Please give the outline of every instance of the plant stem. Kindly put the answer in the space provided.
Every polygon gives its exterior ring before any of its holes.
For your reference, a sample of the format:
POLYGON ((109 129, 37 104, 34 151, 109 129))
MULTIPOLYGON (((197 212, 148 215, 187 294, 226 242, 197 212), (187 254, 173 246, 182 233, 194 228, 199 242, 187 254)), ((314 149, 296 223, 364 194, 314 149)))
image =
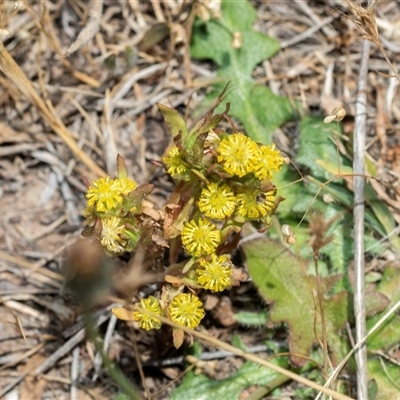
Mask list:
MULTIPOLYGON (((353 164, 354 174, 354 244, 355 275, 354 304, 356 331, 356 343, 364 338, 366 334, 366 320, 364 286, 365 285, 364 258, 364 177, 359 175, 364 174, 365 141, 366 129, 366 85, 368 69, 368 64, 370 44, 368 40, 364 40, 363 46, 358 84, 358 92, 356 104, 356 109, 354 135, 354 160, 353 164)), ((355 357, 357 365, 357 395, 359 400, 368 400, 367 360, 367 349, 364 344, 355 353, 355 357)))

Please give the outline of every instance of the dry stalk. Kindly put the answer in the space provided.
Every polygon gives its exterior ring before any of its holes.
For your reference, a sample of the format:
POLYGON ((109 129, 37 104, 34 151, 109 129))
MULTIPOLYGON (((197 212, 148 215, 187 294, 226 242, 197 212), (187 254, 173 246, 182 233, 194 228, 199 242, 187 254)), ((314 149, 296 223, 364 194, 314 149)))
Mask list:
POLYGON ((348 18, 352 21, 363 38, 373 43, 378 47, 393 73, 396 78, 400 81, 400 78, 395 68, 392 64, 387 55, 380 40, 379 35, 376 19, 376 1, 371 1, 367 9, 365 9, 361 6, 352 2, 351 0, 342 0, 347 5, 350 12, 348 18))

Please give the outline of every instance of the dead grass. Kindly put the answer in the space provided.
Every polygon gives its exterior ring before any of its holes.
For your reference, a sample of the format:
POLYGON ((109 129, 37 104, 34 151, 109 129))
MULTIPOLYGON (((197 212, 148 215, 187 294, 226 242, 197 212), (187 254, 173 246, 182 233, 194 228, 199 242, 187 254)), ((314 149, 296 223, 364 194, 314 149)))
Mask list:
MULTIPOLYGON (((122 2, 105 1, 42 2, 6 1, 0 4, 0 186, 0 293, 2 305, 0 309, 0 397, 14 391, 22 399, 80 398, 110 399, 115 390, 111 381, 96 364, 93 346, 86 340, 79 317, 79 307, 74 298, 64 291, 60 271, 64 250, 80 236, 85 187, 81 176, 91 178, 114 173, 117 152, 123 156, 131 173, 139 183, 156 182, 159 188, 152 199, 159 206, 172 187, 167 178, 151 161, 159 159, 171 141, 154 103, 170 104, 190 116, 201 101, 205 87, 215 75, 212 65, 190 61, 188 50, 193 12, 189 2, 172 1, 122 2), (79 361, 79 385, 72 379, 79 361), (92 381, 94 369, 98 378, 92 381)), ((255 70, 255 79, 270 86, 273 91, 301 102, 310 113, 330 114, 335 107, 343 107, 348 112, 344 122, 345 134, 352 132, 355 109, 356 87, 361 48, 359 31, 367 28, 362 18, 354 21, 352 9, 349 15, 357 27, 345 17, 351 2, 333 1, 321 6, 319 2, 253 2, 258 11, 257 28, 279 39, 284 47, 273 59, 264 62, 255 70)), ((381 182, 371 182, 381 199, 390 206, 398 224, 400 204, 400 101, 397 95, 398 82, 379 48, 380 42, 394 68, 399 62, 400 42, 396 41, 399 13, 397 1, 378 3, 376 11, 379 22, 390 35, 378 35, 376 28, 363 34, 373 36, 374 45, 369 65, 368 100, 368 157, 380 172, 381 182)), ((139 384, 129 334, 122 325, 113 330, 108 309, 114 298, 97 305, 97 320, 105 330, 108 324, 112 338, 109 350, 110 357, 118 362, 130 378, 139 384)), ((137 334, 142 362, 174 356, 169 343, 157 336, 137 334)), ((164 366, 147 373, 146 384, 150 393, 155 394, 179 375, 181 368, 164 366)), ((296 126, 292 124, 275 133, 280 149, 291 155, 296 151, 296 126)), ((216 299, 209 309, 218 321, 232 312, 232 303, 227 299, 216 299)), ((217 326, 209 326, 209 331, 227 340, 236 329, 233 325, 221 323, 217 326)), ((221 377, 220 371, 230 374, 232 368, 225 359, 209 374, 221 377)), ((247 344, 257 344, 260 339, 257 332, 247 332, 242 334, 247 344)), ((158 398, 168 398, 169 388, 158 398)))

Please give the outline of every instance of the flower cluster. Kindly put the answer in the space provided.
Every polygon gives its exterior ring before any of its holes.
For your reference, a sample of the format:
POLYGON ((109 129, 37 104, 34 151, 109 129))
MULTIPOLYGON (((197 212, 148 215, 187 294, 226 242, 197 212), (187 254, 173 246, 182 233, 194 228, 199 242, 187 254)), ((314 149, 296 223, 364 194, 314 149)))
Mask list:
POLYGON ((201 189, 197 201, 198 209, 205 217, 215 220, 222 220, 231 219, 235 221, 242 222, 253 220, 262 220, 274 210, 276 202, 276 191, 272 185, 266 185, 266 181, 270 182, 275 172, 279 171, 283 164, 283 157, 273 144, 269 145, 259 145, 251 139, 242 133, 234 133, 230 135, 223 133, 220 137, 212 131, 213 142, 207 140, 209 144, 203 158, 200 162, 193 163, 185 153, 176 146, 172 147, 167 156, 163 158, 166 169, 176 181, 189 181, 197 176, 203 176, 204 180, 199 181, 201 189), (214 153, 214 157, 209 156, 214 153))
MULTIPOLYGON (((178 184, 162 211, 161 232, 162 240, 172 248, 168 258, 171 262, 164 272, 165 281, 159 294, 142 299, 132 317, 145 330, 161 328, 161 321, 156 316, 168 318, 173 322, 186 328, 195 328, 205 315, 202 303, 198 295, 201 290, 220 292, 240 283, 236 280, 230 254, 236 245, 238 236, 244 223, 254 221, 266 228, 271 225, 271 217, 282 199, 276 196, 276 187, 270 182, 283 165, 283 157, 274 144, 266 145, 257 143, 243 133, 237 132, 229 133, 217 128, 220 121, 229 118, 224 114, 214 115, 210 114, 189 131, 183 120, 174 109, 158 105, 174 136, 174 144, 162 159, 165 170, 178 184)), ((102 178, 92 182, 87 192, 87 207, 85 214, 93 232, 110 255, 118 255, 134 250, 139 241, 143 246, 154 238, 155 234, 148 234, 149 241, 140 240, 147 229, 142 223, 145 219, 141 212, 143 197, 152 191, 139 187, 126 177, 126 172, 122 169, 116 179, 102 178)), ((174 344, 179 345, 181 336, 174 329, 174 344)), ((152 254, 148 247, 145 254, 152 254)))
POLYGON ((191 219, 184 223, 181 232, 181 239, 185 252, 196 260, 192 262, 197 273, 197 284, 201 287, 216 292, 223 291, 232 285, 231 275, 232 265, 227 254, 220 255, 219 246, 223 244, 230 233, 239 231, 246 221, 261 221, 268 225, 270 215, 277 207, 276 190, 270 181, 283 164, 283 157, 274 145, 260 145, 242 133, 229 134, 211 129, 204 140, 202 149, 179 148, 178 145, 173 146, 163 159, 166 169, 176 181, 182 181, 193 188, 192 195, 194 202, 191 219))
POLYGON ((137 223, 140 216, 143 187, 138 187, 134 181, 126 177, 125 165, 122 158, 118 157, 119 175, 116 179, 111 179, 110 177, 100 178, 90 183, 86 194, 87 204, 84 214, 87 220, 89 226, 84 232, 84 236, 96 235, 106 252, 112 256, 117 256, 133 250, 136 246, 142 234, 142 227, 137 223))
MULTIPOLYGON (((163 159, 166 171, 171 175, 181 188, 183 198, 189 192, 193 204, 180 230, 180 236, 184 252, 191 257, 182 269, 182 284, 194 288, 201 288, 215 292, 221 292, 236 284, 233 277, 233 265, 228 254, 223 253, 233 250, 226 245, 231 235, 240 231, 243 224, 248 221, 258 221, 268 225, 270 221, 270 217, 281 200, 276 198, 276 190, 271 181, 275 172, 279 171, 283 164, 283 157, 273 144, 267 145, 258 144, 242 133, 236 132, 231 134, 215 129, 207 129, 205 119, 203 125, 197 126, 197 130, 188 133, 179 138, 163 159)), ((173 316, 169 311, 169 315, 172 320, 173 316)), ((201 319, 199 313, 198 324, 201 319)))

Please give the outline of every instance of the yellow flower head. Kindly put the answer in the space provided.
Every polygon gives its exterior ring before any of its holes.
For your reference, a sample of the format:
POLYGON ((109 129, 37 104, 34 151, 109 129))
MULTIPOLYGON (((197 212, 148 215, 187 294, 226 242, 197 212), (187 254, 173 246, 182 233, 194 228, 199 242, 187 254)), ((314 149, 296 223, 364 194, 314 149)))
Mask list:
MULTIPOLYGON (((155 329, 159 329, 162 324, 160 320, 156 318, 145 313, 139 311, 135 311, 133 314, 135 320, 139 322, 140 328, 147 330, 155 329)), ((149 311, 153 313, 161 316, 164 314, 159 301, 153 295, 148 297, 140 300, 140 307, 149 311)))
POLYGON ((200 265, 197 270, 198 278, 197 277, 198 283, 206 289, 216 292, 222 291, 231 286, 232 266, 228 255, 217 256, 214 254, 212 254, 209 260, 202 258, 199 263, 200 265))
POLYGON ((216 225, 205 219, 201 218, 197 222, 193 220, 188 223, 186 223, 181 233, 181 237, 183 245, 188 254, 197 257, 204 255, 212 254, 216 249, 220 243, 221 239, 221 234, 216 225))
POLYGON ((217 183, 211 183, 204 188, 203 188, 198 204, 200 211, 210 218, 217 219, 223 219, 228 217, 232 215, 235 209, 236 205, 236 199, 233 193, 227 184, 218 185, 217 183))
POLYGON ((273 174, 272 173, 273 171, 278 172, 281 168, 283 164, 283 158, 280 152, 275 149, 275 143, 267 146, 262 144, 259 148, 260 155, 257 161, 254 172, 255 176, 260 180, 263 180, 267 178, 271 179, 273 174))
POLYGON ((249 219, 258 219, 265 216, 271 211, 274 206, 275 202, 275 191, 264 193, 258 190, 254 190, 254 188, 246 188, 237 196, 238 206, 238 213, 242 216, 249 219))
POLYGON ((111 217, 102 219, 101 243, 104 248, 111 253, 117 255, 126 252, 127 240, 120 237, 124 235, 126 231, 126 228, 120 218, 116 217, 111 217))
POLYGON ((218 161, 222 163, 224 169, 227 173, 241 177, 253 171, 254 170, 259 152, 257 144, 252 140, 243 134, 239 133, 235 133, 222 140, 217 150, 218 156, 218 161))
POLYGON ((93 181, 86 194, 88 208, 92 208, 98 212, 104 212, 111 211, 123 203, 123 199, 122 194, 126 194, 135 189, 136 185, 135 183, 127 178, 113 179, 107 177, 93 181))
POLYGON ((189 166, 185 160, 183 152, 176 146, 173 146, 168 152, 167 156, 163 157, 163 162, 165 163, 167 172, 174 178, 186 180, 189 178, 189 166))
POLYGON ((172 321, 178 324, 192 329, 199 325, 201 320, 205 314, 202 303, 197 296, 190 293, 180 293, 173 298, 168 308, 169 316, 172 321))

